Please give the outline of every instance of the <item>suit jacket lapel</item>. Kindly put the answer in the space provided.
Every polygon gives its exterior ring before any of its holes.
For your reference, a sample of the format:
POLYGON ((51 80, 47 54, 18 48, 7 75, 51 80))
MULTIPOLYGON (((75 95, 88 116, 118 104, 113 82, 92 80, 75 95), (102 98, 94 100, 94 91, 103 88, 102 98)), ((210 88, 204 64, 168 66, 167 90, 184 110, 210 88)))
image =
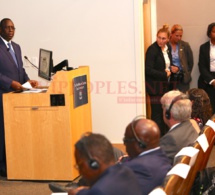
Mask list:
POLYGON ((1 38, 0 39, 0 46, 2 50, 8 57, 11 62, 11 63, 15 63, 9 51, 8 50, 7 46, 5 44, 1 38))
MULTIPOLYGON (((8 50, 7 46, 5 44, 1 38, 0 39, 0 47, 4 53, 9 57, 7 58, 11 61, 11 65, 12 63, 17 69, 16 63, 15 63, 13 58, 8 50)), ((14 49, 14 44, 13 47, 14 49)))

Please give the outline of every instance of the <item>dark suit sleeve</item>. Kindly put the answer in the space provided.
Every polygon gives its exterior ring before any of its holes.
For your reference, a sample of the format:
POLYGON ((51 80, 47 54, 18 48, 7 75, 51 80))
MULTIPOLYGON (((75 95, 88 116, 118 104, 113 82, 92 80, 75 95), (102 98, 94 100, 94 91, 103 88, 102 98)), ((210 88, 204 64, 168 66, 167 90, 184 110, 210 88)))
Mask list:
POLYGON ((201 77, 208 83, 213 79, 213 77, 210 72, 210 64, 209 59, 210 61, 209 50, 209 46, 210 48, 209 42, 208 44, 204 44, 200 46, 199 56, 199 60, 198 64, 201 77))
POLYGON ((97 189, 82 189, 84 190, 80 190, 77 194, 78 195, 106 195, 104 193, 97 189))
POLYGON ((186 48, 185 46, 186 50, 187 62, 188 67, 187 67, 189 72, 191 72, 193 68, 193 62, 194 64, 193 59, 193 53, 191 48, 189 44, 189 43, 186 42, 186 48))
POLYGON ((166 133, 166 135, 162 137, 160 141, 160 145, 161 149, 165 152, 167 157, 171 160, 172 163, 176 154, 175 148, 177 148, 176 143, 173 137, 172 136, 168 136, 166 133))
POLYGON ((9 90, 12 82, 12 79, 11 79, 0 72, 0 82, 1 88, 5 90, 9 90))
POLYGON ((156 80, 167 80, 167 73, 165 72, 165 68, 163 68, 163 64, 161 64, 162 57, 163 57, 155 47, 151 46, 150 46, 147 51, 146 53, 145 68, 145 72, 147 76, 151 76, 150 77, 155 79, 156 80))
POLYGON ((14 80, 21 83, 22 84, 29 80, 28 75, 27 75, 23 66, 22 58, 21 49, 19 45, 13 42, 12 41, 13 48, 16 54, 17 61, 19 65, 18 68, 12 60, 12 58, 9 53, 6 46, 3 42, 1 38, 0 40, 0 90, 3 92, 8 92, 12 90, 11 85, 12 81, 14 80))

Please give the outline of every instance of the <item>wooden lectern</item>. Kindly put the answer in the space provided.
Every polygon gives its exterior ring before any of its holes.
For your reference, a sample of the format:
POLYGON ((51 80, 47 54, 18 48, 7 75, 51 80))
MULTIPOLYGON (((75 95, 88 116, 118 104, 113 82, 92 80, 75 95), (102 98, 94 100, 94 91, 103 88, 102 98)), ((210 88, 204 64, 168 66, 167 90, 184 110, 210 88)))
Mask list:
POLYGON ((92 132, 91 110, 90 87, 89 67, 84 66, 71 71, 60 71, 56 73, 46 92, 40 93, 9 93, 3 95, 4 116, 7 170, 8 179, 31 180, 73 180, 78 174, 77 170, 74 169, 75 162, 74 155, 74 145, 84 132, 92 132), (88 103, 82 105, 74 108, 74 78, 85 75, 86 75, 87 81, 87 87, 88 103), (51 103, 51 96, 56 97, 61 96, 60 102, 58 99, 51 103), (62 95, 64 98, 65 105, 62 104, 62 95))

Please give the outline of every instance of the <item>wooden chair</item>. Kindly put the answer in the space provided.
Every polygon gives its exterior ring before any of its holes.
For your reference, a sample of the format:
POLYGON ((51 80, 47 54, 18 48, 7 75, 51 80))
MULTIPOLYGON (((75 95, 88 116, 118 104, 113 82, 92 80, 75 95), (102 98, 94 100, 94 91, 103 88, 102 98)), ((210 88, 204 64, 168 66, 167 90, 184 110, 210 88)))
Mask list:
MULTIPOLYGON (((215 142, 215 133, 213 129, 209 126, 205 125, 203 128, 203 132, 205 135, 207 139, 209 146, 205 152, 203 150, 200 144, 196 141, 194 145, 195 148, 199 149, 199 153, 197 157, 196 161, 194 165, 191 169, 186 179, 181 185, 181 190, 182 194, 186 195, 190 194, 190 192, 192 188, 194 182, 198 172, 206 168, 209 158, 215 142)), ((215 115, 213 115, 210 120, 212 120, 214 123, 215 121, 215 115)))
POLYGON ((181 192, 177 193, 177 192, 180 187, 181 182, 184 180, 183 178, 177 175, 169 175, 171 176, 166 176, 164 183, 164 184, 163 188, 167 195, 179 195, 180 193, 181 192))
POLYGON ((204 130, 203 132, 208 140, 209 146, 206 151, 207 152, 204 152, 200 144, 196 141, 196 142, 194 145, 195 148, 199 149, 199 152, 196 161, 194 165, 191 169, 189 173, 187 178, 181 183, 180 190, 181 191, 183 195, 189 195, 196 177, 198 172, 202 170, 206 167, 208 160, 210 156, 211 151, 213 147, 215 139, 215 135, 214 131, 211 127, 207 126, 204 126, 204 130))
MULTIPOLYGON (((186 179, 184 179, 177 175, 173 175, 167 176, 166 177, 162 186, 162 188, 166 193, 168 195, 189 195, 196 177, 197 173, 205 168, 207 164, 213 147, 215 142, 215 133, 213 129, 209 126, 205 125, 203 128, 203 132, 205 135, 208 141, 209 146, 205 152, 203 150, 200 144, 196 141, 193 146, 195 148, 199 150, 196 160, 194 164, 191 168, 186 179)), ((181 163, 188 164, 190 163, 190 157, 188 156, 183 156, 177 159, 177 163, 181 163)), ((215 122, 215 113, 211 118, 212 121, 215 122)))
MULTIPOLYGON (((167 195, 182 195, 183 188, 182 184, 185 185, 186 181, 187 180, 177 175, 171 175, 170 177, 168 176, 165 178, 163 186, 164 190, 165 191, 167 195)), ((182 157, 178 157, 176 163, 175 161, 174 166, 179 163, 181 163, 189 165, 191 158, 192 157, 186 156, 180 156, 182 157)))
POLYGON ((203 170, 207 165, 210 155, 214 145, 215 139, 215 134, 214 130, 210 127, 209 127, 205 129, 204 134, 205 134, 208 141, 209 146, 207 150, 204 155, 204 160, 203 158, 202 164, 200 168, 200 170, 203 170))
MULTIPOLYGON (((174 174, 170 175, 167 175, 164 180, 162 187, 164 191, 165 191, 167 195, 181 195, 184 194, 180 191, 182 190, 181 185, 186 179, 183 178, 178 175, 174 174)), ((179 163, 187 164, 188 165, 190 161, 190 157, 186 156, 183 156, 180 161, 179 163)), ((174 165, 175 167, 178 163, 175 165, 174 165)))
MULTIPOLYGON (((191 168, 185 180, 177 175, 166 176, 166 177, 164 181, 163 188, 167 195, 188 195, 192 186, 193 183, 196 175, 198 171, 196 169, 200 166, 199 163, 199 156, 202 157, 203 153, 204 153, 201 147, 197 142, 194 147, 198 149, 199 149, 199 153, 197 157, 196 161, 192 167, 191 168)), ((190 157, 186 156, 183 156, 179 162, 187 164, 189 164, 190 160, 190 157)))
MULTIPOLYGON (((214 145, 215 139, 215 133, 213 129, 209 126, 205 125, 203 128, 203 132, 205 135, 208 141, 209 146, 205 152, 203 150, 201 146, 197 141, 195 142, 193 147, 199 150, 199 152, 197 156, 197 158, 194 164, 191 168, 186 179, 179 178, 179 176, 175 175, 171 176, 165 184, 164 182, 164 190, 167 194, 168 195, 189 195, 196 177, 197 173, 205 168, 207 164, 211 152, 214 145)), ((189 158, 191 157, 185 156, 181 158, 179 162, 182 163, 188 164, 189 162, 189 158)), ((215 118, 212 119, 215 120, 215 118)))

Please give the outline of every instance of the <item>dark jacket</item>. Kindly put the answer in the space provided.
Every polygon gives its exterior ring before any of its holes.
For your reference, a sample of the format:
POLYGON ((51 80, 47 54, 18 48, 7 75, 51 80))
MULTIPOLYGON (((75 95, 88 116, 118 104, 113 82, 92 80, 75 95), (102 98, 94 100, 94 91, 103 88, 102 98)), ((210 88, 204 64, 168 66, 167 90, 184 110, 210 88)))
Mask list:
POLYGON ((210 72, 210 41, 208 41, 200 46, 199 56, 199 60, 198 65, 200 73, 199 80, 199 87, 204 89, 204 85, 209 84, 210 81, 215 78, 215 74, 210 72))
POLYGON ((157 150, 150 152, 132 159, 131 160, 124 163, 122 164, 129 167, 133 170, 133 171, 138 179, 138 181, 141 187, 142 191, 142 195, 148 195, 152 190, 158 186, 162 185, 164 179, 167 173, 171 168, 170 160, 167 157, 161 149, 157 149, 157 150))
MULTIPOLYGON (((155 42, 147 49, 146 53, 145 66, 145 72, 146 92, 150 95, 157 95, 161 96, 168 91, 168 80, 166 70, 165 72, 166 67, 165 60, 161 49, 158 45, 157 42, 155 42)), ((168 55, 170 60, 170 64, 172 64, 171 48, 168 45, 168 55)))
POLYGON ((130 168, 118 164, 113 166, 112 166, 105 171, 100 177, 96 183, 89 189, 80 190, 77 194, 78 195, 141 195, 141 192, 140 187, 135 176, 133 172, 130 168))
POLYGON ((13 80, 14 80, 21 83, 22 84, 26 82, 29 78, 26 73, 23 67, 21 49, 19 45, 13 42, 12 43, 13 48, 15 52, 18 64, 18 68, 13 59, 5 44, 1 38, 0 39, 0 97, 4 93, 12 91, 13 89, 10 87, 13 80))

